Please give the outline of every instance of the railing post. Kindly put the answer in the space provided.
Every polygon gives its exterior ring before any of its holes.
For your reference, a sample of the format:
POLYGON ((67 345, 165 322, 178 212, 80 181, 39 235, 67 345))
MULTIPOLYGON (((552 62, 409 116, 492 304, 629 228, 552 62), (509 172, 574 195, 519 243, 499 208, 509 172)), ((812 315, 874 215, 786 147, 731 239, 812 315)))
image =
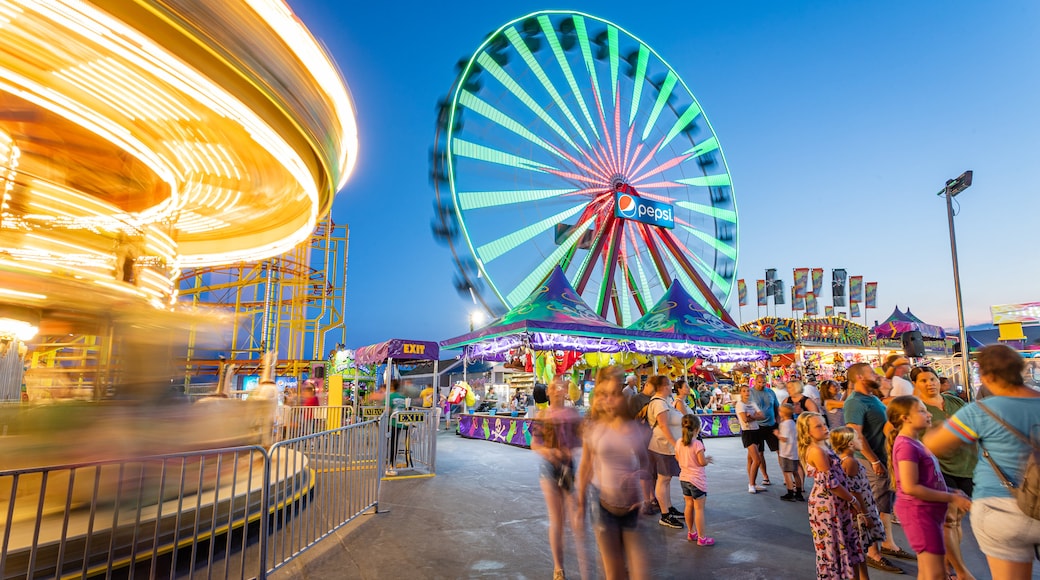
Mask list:
POLYGON ((261 516, 259 520, 260 526, 258 541, 259 545, 259 551, 260 569, 257 578, 259 580, 265 580, 267 571, 267 556, 269 536, 269 528, 270 524, 269 519, 272 509, 270 493, 271 479, 271 457, 268 449, 261 449, 263 456, 263 486, 261 490, 261 500, 260 504, 261 516))

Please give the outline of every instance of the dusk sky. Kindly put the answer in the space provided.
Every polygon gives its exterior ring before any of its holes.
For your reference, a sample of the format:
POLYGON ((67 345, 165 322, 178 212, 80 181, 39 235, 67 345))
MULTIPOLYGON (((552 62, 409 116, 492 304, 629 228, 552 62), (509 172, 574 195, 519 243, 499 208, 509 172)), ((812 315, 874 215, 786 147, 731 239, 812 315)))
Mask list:
MULTIPOLYGON (((897 303, 931 324, 957 326, 945 201, 936 195, 947 179, 973 169, 974 185, 956 198, 956 225, 966 323, 988 323, 990 305, 1040 300, 1038 264, 1031 238, 1040 209, 1037 183, 1040 125, 1039 4, 1031 0, 984 3, 955 0, 941 3, 881 1, 868 3, 826 2, 573 2, 565 6, 504 2, 362 2, 349 0, 289 0, 293 10, 334 57, 353 95, 361 137, 357 169, 334 203, 333 221, 349 225, 347 343, 351 348, 391 338, 441 340, 467 332, 472 302, 455 293, 451 252, 432 237, 434 191, 428 177, 438 101, 450 91, 458 59, 469 58, 488 34, 507 22, 539 9, 568 8, 610 20, 644 41, 675 69, 693 92, 718 136, 731 174, 738 213, 738 277, 748 280, 750 305, 738 310, 735 289, 728 304, 733 317, 746 323, 760 315, 754 305, 754 281, 774 267, 790 287, 793 267, 824 268, 828 285, 833 267, 878 283, 878 308, 867 312, 868 322, 885 319, 897 303)), ((790 297, 778 313, 790 315, 790 297)))

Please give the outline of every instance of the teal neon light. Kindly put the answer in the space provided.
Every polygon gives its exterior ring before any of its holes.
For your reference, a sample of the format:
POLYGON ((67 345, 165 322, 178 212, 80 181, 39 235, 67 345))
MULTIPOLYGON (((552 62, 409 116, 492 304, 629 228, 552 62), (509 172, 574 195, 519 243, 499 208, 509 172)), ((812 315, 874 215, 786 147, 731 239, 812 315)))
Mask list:
POLYGON ((618 29, 611 25, 607 25, 608 39, 608 45, 610 57, 611 77, 611 88, 614 107, 618 107, 618 97, 617 93, 618 87, 618 71, 619 65, 618 42, 618 29))
POLYGON ((576 225, 574 232, 548 256, 538 265, 508 294, 506 304, 511 307, 528 296, 539 282, 546 277, 552 268, 569 250, 573 246, 578 243, 579 239, 583 236, 588 224, 592 221, 592 217, 576 225))
POLYGON ((730 174, 726 174, 721 174, 705 176, 690 178, 686 178, 675 180, 676 182, 694 186, 708 187, 723 186, 731 186, 730 174))
POLYGON ((682 228, 724 255, 732 259, 736 258, 736 248, 705 233, 685 225, 681 225, 682 228))
POLYGON ((707 205, 692 202, 678 201, 674 204, 679 207, 731 223, 736 223, 737 219, 736 212, 732 210, 717 208, 707 205))
POLYGON ((526 140, 542 148, 561 159, 567 159, 564 155, 528 129, 470 92, 464 90, 459 98, 459 103, 502 127, 516 134, 526 140))
POLYGON ((552 168, 548 166, 531 160, 457 138, 453 142, 453 153, 458 156, 467 157, 479 160, 526 170, 543 171, 552 168))
POLYGON ((519 190, 487 191, 458 192, 458 203, 460 208, 465 211, 486 208, 522 204, 575 193, 579 190, 572 188, 565 189, 519 190))
POLYGON ((591 146, 588 136, 580 126, 552 83, 550 82, 543 69, 514 28, 505 29, 505 35, 528 66, 562 112, 570 122, 587 146, 591 146))
POLYGON ((575 25, 575 29, 582 55, 592 83, 592 88, 598 101, 602 101, 596 69, 592 56, 590 43, 584 20, 581 16, 574 16, 573 20, 575 25))
POLYGON ((628 122, 629 126, 633 125, 635 117, 641 97, 642 88, 645 82, 645 75, 649 54, 645 46, 640 43, 636 68, 633 79, 633 93, 628 122))
POLYGON ((700 108, 697 103, 692 103, 686 110, 677 120, 673 126, 669 131, 661 146, 662 148, 668 144, 673 139, 695 119, 701 112, 700 108))
POLYGON ((557 214, 501 237, 478 248, 477 253, 480 260, 486 264, 524 243, 553 228, 567 219, 579 213, 585 208, 586 203, 582 202, 557 214))
POLYGON ((642 134, 642 140, 646 140, 657 121, 678 79, 674 73, 670 69, 667 74, 666 78, 658 95, 646 125, 642 134))
POLYGON ((579 89, 575 78, 550 21, 547 15, 543 15, 538 18, 543 32, 564 75, 568 82, 572 94, 577 101, 588 123, 590 128, 597 139, 599 138, 599 134, 589 112, 582 93, 579 89))

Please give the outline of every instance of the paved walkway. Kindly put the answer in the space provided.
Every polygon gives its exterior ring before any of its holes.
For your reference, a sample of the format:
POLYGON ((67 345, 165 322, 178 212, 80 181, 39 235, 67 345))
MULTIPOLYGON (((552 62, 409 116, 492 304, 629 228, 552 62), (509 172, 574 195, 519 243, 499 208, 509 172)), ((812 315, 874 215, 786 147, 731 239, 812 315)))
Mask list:
MULTIPOLYGON (((384 482, 379 514, 365 515, 334 536, 326 539, 274 575, 275 579, 381 578, 551 578, 553 570, 547 539, 546 510, 537 479, 536 455, 530 451, 501 444, 465 439, 442 431, 438 441, 438 477, 384 482)), ((643 516, 640 530, 653 557, 652 577, 739 580, 814 579, 814 556, 804 503, 788 503, 777 499, 784 491, 775 453, 769 455, 769 468, 774 484, 764 493, 753 495, 746 493, 745 457, 738 438, 706 439, 706 447, 715 460, 708 473, 707 525, 718 543, 711 548, 688 544, 684 531, 659 526, 656 517, 643 516)), ((988 568, 968 528, 964 545, 969 567, 980 578, 988 578, 988 568)), ((870 570, 873 579, 916 577, 916 562, 897 561, 908 573, 907 577, 870 570)), ((566 561, 568 577, 578 578, 574 544, 568 532, 566 561)), ((680 508, 682 500, 678 484, 673 482, 672 498, 680 508)), ((591 531, 586 545, 593 559, 598 559, 591 531)), ((906 548, 905 538, 897 525, 897 542, 906 548)))

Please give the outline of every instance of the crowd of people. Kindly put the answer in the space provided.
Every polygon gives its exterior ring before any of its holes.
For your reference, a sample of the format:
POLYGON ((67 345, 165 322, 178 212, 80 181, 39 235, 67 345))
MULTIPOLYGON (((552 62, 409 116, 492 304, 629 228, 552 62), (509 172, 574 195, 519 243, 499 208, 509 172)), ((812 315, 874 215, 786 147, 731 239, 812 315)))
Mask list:
MULTIPOLYGON (((970 511, 973 531, 994 578, 1030 578, 1040 542, 1040 522, 1024 513, 1006 482, 1022 482, 1025 459, 1035 449, 1040 421, 1040 393, 1023 382, 1024 361, 1013 349, 992 345, 978 353, 983 401, 969 403, 945 389, 937 372, 923 365, 913 369, 905 356, 888 357, 881 376, 865 362, 848 366, 844 385, 836 381, 771 383, 765 374, 756 375, 734 395, 742 442, 747 451, 748 493, 757 494, 768 490, 770 454, 775 452, 786 490, 781 500, 806 503, 819 579, 868 578, 868 567, 901 574, 905 571, 889 558, 917 560, 918 578, 974 578, 961 555, 962 521, 970 511), (897 545, 892 530, 894 521, 902 525, 910 550, 897 545), (983 449, 992 461, 978 461, 983 449)), ((636 532, 642 515, 654 514, 661 526, 686 530, 686 539, 696 546, 714 546, 704 511, 708 490, 706 468, 713 462, 700 438, 701 422, 686 382, 655 374, 640 386, 638 378, 612 366, 598 372, 592 404, 585 419, 565 405, 567 386, 562 379, 548 387, 549 404, 532 424, 532 447, 544 460, 540 474, 549 514, 549 534, 556 579, 564 578, 563 531, 569 524, 579 542, 579 569, 585 578, 590 564, 582 549, 586 513, 590 518, 606 578, 648 577, 648 555, 636 532), (677 478, 684 502, 681 510, 671 503, 672 480, 677 478)))

